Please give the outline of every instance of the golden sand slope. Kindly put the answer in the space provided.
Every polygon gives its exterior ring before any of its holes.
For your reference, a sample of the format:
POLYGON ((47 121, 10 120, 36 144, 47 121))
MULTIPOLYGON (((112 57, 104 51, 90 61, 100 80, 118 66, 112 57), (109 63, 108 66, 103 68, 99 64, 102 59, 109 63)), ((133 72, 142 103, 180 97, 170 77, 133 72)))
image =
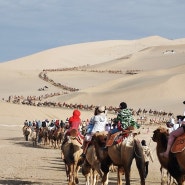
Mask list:
MULTIPOLYGON (((107 41, 79 44, 55 48, 26 57, 0 64, 0 79, 1 91, 0 98, 8 99, 9 95, 30 96, 39 96, 48 93, 61 92, 62 90, 40 79, 37 75, 44 69, 56 69, 67 68, 77 66, 85 66, 85 72, 81 71, 68 71, 48 72, 48 76, 56 82, 71 87, 79 88, 80 91, 51 98, 50 100, 59 102, 76 103, 112 106, 118 106, 121 100, 127 102, 129 107, 136 109, 141 108, 163 110, 173 112, 176 114, 182 114, 184 107, 182 103, 185 99, 184 95, 185 89, 184 85, 185 73, 185 39, 173 40, 169 40, 156 36, 137 40, 127 41, 107 41), (98 71, 105 70, 121 70, 122 74, 113 74, 102 72, 89 72, 94 69, 98 71), (126 70, 136 70, 138 74, 132 75, 126 74, 126 70), (38 91, 39 88, 48 85, 47 91, 38 91)), ((15 117, 20 111, 22 106, 16 106, 16 110, 6 107, 8 111, 13 111, 15 117)), ((33 107, 31 111, 31 115, 37 114, 39 115, 37 107, 33 107)), ((44 114, 50 116, 48 109, 44 114)), ((1 117, 7 117, 1 112, 1 117)), ((5 106, 0 103, 1 107, 5 106)))

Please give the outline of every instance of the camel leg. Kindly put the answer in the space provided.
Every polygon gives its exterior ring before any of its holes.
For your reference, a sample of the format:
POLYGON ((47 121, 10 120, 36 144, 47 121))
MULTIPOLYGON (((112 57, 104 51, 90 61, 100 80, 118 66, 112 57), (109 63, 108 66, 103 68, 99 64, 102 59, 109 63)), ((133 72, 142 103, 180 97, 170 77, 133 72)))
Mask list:
POLYGON ((91 168, 90 173, 90 184, 94 183, 93 182, 93 170, 91 168))
POLYGON ((142 161, 136 159, 136 164, 139 172, 141 183, 141 185, 145 185, 145 166, 144 161, 140 160, 142 161))
POLYGON ((28 135, 25 135, 26 141, 28 141, 28 135))
POLYGON ((82 166, 82 174, 85 176, 86 180, 86 185, 90 185, 91 183, 89 182, 92 182, 92 170, 90 164, 89 166, 89 162, 88 164, 86 160, 85 160, 82 166))
POLYGON ((139 184, 144 185, 145 185, 145 173, 146 175, 145 170, 145 162, 144 157, 142 152, 138 149, 137 154, 135 157, 136 163, 137 168, 139 172, 140 178, 141 183, 139 184))
POLYGON ((90 174, 88 173, 85 177, 86 181, 86 185, 90 185, 90 174))
POLYGON ((125 170, 125 175, 126 185, 130 185, 130 168, 127 170, 125 170))
POLYGON ((57 138, 56 143, 57 143, 56 146, 57 150, 59 147, 59 140, 57 138))
POLYGON ((94 168, 92 171, 93 176, 93 180, 92 185, 96 185, 98 178, 97 180, 98 174, 97 172, 94 168))
POLYGON ((116 184, 121 185, 122 185, 122 176, 121 167, 118 167, 117 171, 118 183, 116 184))
POLYGON ((104 173, 102 180, 103 185, 108 185, 108 177, 109 173, 104 173))
POLYGON ((92 166, 94 166, 94 170, 98 173, 102 181, 103 175, 103 174, 101 170, 101 167, 99 161, 98 161, 92 166))
POLYGON ((54 140, 54 150, 56 147, 56 140, 54 140))
POLYGON ((65 162, 64 160, 66 174, 67 180, 68 182, 69 180, 69 167, 65 162))
POLYGON ((166 170, 161 166, 160 170, 161 172, 161 185, 163 185, 167 183, 167 176, 165 172, 166 170))
POLYGON ((68 181, 68 185, 73 185, 73 165, 69 165, 68 168, 68 172, 69 176, 68 181))
POLYGON ((78 184, 79 184, 78 173, 80 169, 80 166, 77 165, 77 163, 74 164, 74 171, 75 169, 74 174, 75 183, 78 184))

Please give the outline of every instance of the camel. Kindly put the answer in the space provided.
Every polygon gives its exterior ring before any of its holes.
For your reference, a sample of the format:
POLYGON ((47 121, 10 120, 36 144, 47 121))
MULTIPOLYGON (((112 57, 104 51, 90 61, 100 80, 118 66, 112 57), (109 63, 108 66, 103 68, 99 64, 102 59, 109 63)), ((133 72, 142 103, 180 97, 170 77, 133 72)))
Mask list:
POLYGON ((48 131, 48 142, 49 146, 54 147, 54 140, 53 136, 54 134, 54 130, 50 129, 48 131))
POLYGON ((54 130, 50 129, 52 130, 48 129, 47 135, 48 143, 51 147, 58 148, 60 147, 58 146, 62 143, 61 142, 64 138, 64 136, 65 128, 60 128, 62 127, 58 128, 54 130))
POLYGON ((77 133, 78 131, 74 129, 72 130, 71 130, 69 138, 67 142, 61 146, 62 154, 64 160, 66 171, 67 178, 68 182, 68 185, 72 185, 79 184, 78 173, 80 169, 80 166, 78 165, 78 161, 83 151, 81 148, 82 146, 83 145, 79 142, 77 133))
POLYGON ((170 158, 166 158, 160 155, 160 153, 164 152, 166 150, 169 133, 167 128, 164 128, 160 126, 153 132, 153 135, 152 140, 157 143, 156 150, 158 159, 160 163, 163 168, 167 169, 167 170, 173 178, 177 181, 178 185, 185 185, 185 150, 184 150, 181 152, 174 153, 170 152, 169 157, 170 158))
POLYGON ((53 134, 54 148, 59 148, 59 144, 60 144, 64 137, 64 128, 63 128, 59 127, 61 128, 56 129, 53 134))
POLYGON ((37 145, 37 133, 35 128, 32 128, 32 130, 30 136, 31 140, 33 144, 33 147, 36 147, 37 145))
POLYGON ((23 131, 23 135, 24 135, 26 141, 30 140, 29 139, 29 136, 31 132, 31 128, 28 126, 23 126, 22 131, 23 131))
POLYGON ((48 143, 48 128, 46 127, 41 127, 38 131, 38 138, 41 143, 45 145, 48 143))
POLYGON ((108 152, 105 150, 104 149, 106 143, 107 133, 106 131, 102 132, 97 132, 92 138, 91 144, 90 145, 87 150, 86 154, 86 158, 83 164, 82 165, 82 174, 85 176, 86 180, 86 184, 88 185, 90 184, 95 185, 99 179, 99 177, 100 177, 102 185, 106 185, 108 184, 108 180, 109 168, 112 162, 111 161, 108 155, 108 152), (91 179, 91 184, 90 182, 91 179))
POLYGON ((139 141, 135 138, 134 139, 134 134, 130 133, 128 137, 124 138, 124 137, 120 135, 120 142, 116 143, 118 144, 113 144, 109 146, 108 147, 108 154, 110 157, 114 165, 118 167, 117 173, 118 175, 118 180, 117 184, 120 185, 122 185, 122 180, 121 175, 125 173, 125 177, 126 185, 130 185, 130 175, 131 167, 133 159, 137 160, 136 161, 137 168, 139 172, 141 182, 140 180, 140 184, 142 185, 145 185, 145 176, 144 178, 145 172, 145 164, 142 147, 139 141))
POLYGON ((86 181, 86 185, 95 185, 97 183, 99 176, 98 171, 102 177, 102 173, 100 169, 100 163, 95 153, 95 149, 94 146, 91 145, 87 150, 86 154, 86 158, 82 165, 82 173, 85 177, 86 181), (88 162, 89 160, 90 162, 90 163, 88 162))

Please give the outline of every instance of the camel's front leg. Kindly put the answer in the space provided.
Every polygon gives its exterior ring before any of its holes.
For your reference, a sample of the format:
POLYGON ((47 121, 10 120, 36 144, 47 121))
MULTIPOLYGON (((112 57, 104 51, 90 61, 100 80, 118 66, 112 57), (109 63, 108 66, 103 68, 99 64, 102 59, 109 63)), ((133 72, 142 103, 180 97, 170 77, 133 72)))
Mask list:
POLYGON ((121 185, 122 185, 122 176, 124 173, 123 172, 123 168, 122 167, 118 167, 117 171, 118 183, 116 184, 121 185))

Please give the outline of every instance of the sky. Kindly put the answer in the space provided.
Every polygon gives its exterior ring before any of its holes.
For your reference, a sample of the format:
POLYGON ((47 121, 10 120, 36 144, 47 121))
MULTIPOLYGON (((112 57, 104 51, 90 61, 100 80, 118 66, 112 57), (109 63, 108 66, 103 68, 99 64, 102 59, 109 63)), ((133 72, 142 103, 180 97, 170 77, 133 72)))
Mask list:
POLYGON ((163 0, 159 1, 155 0, 0 0, 0 62, 4 62, 27 56, 46 50, 66 45, 77 44, 88 42, 93 42, 107 40, 133 40, 151 36, 160 36, 169 39, 176 39, 185 38, 185 0, 163 0))

